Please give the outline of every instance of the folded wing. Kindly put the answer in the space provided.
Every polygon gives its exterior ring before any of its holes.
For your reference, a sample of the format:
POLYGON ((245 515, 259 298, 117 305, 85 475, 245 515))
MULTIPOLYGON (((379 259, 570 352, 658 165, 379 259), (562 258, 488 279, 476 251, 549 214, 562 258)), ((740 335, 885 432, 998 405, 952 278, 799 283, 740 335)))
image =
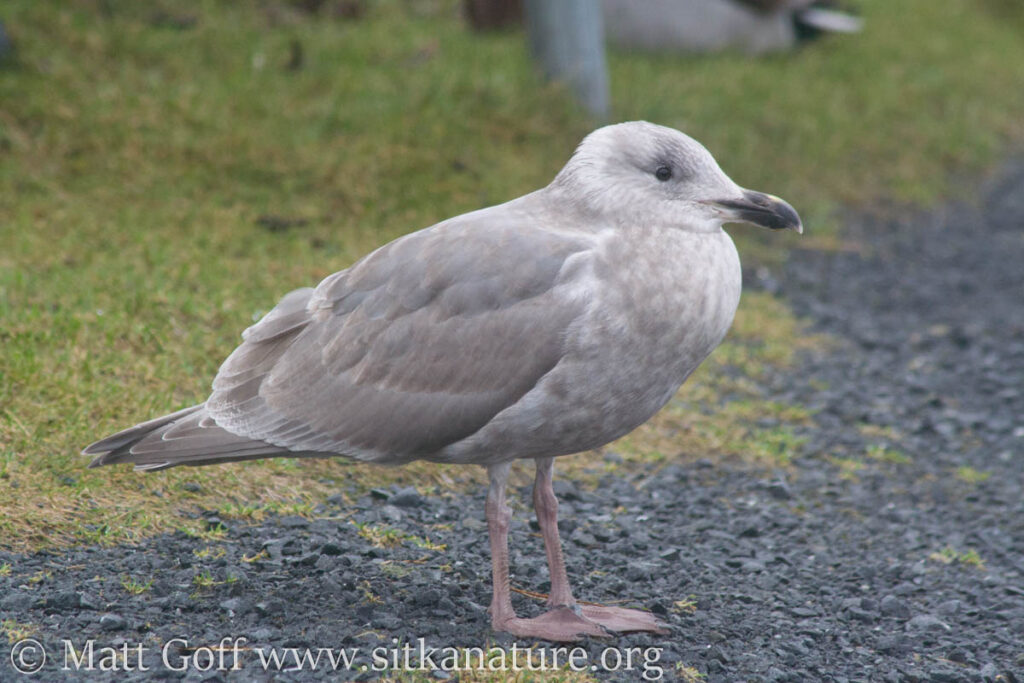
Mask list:
POLYGON ((293 452, 340 454, 376 462, 399 462, 428 457, 477 431, 530 390, 562 358, 565 332, 581 311, 583 303, 566 295, 562 285, 565 262, 588 247, 582 239, 535 230, 526 225, 478 212, 392 242, 350 268, 327 278, 314 290, 300 290, 287 295, 275 309, 243 334, 244 342, 222 365, 204 409, 218 426, 239 437, 262 442, 293 452))

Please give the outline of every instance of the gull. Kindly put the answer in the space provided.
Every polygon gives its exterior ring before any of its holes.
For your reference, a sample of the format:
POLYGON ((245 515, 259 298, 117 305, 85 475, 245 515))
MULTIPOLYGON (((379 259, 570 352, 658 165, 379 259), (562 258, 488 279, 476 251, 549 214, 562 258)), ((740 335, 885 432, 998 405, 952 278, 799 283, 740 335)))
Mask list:
POLYGON ((519 637, 563 641, 622 632, 664 632, 664 624, 642 610, 577 603, 572 593, 559 537, 552 480, 554 458, 597 448, 630 432, 656 413, 727 334, 741 295, 741 270, 737 250, 722 224, 734 221, 803 232, 796 210, 778 197, 744 189, 731 180, 704 147, 678 130, 639 121, 601 127, 586 137, 550 185, 506 203, 464 214, 394 240, 311 288, 295 290, 242 335, 243 343, 222 363, 206 402, 137 425, 88 446, 82 453, 96 456, 89 467, 126 463, 145 471, 274 457, 339 456, 362 462, 395 465, 417 460, 485 466, 490 480, 485 507, 492 562, 493 595, 489 610, 493 629, 519 637), (511 464, 520 459, 535 460, 533 499, 547 557, 551 586, 545 613, 533 618, 518 617, 511 603, 507 537, 511 516, 505 494, 511 464))
POLYGON ((851 14, 831 8, 826 0, 642 0, 602 0, 603 21, 610 41, 621 48, 635 50, 702 53, 734 50, 756 55, 793 49, 801 43, 828 33, 856 33, 863 28, 863 20, 851 14))

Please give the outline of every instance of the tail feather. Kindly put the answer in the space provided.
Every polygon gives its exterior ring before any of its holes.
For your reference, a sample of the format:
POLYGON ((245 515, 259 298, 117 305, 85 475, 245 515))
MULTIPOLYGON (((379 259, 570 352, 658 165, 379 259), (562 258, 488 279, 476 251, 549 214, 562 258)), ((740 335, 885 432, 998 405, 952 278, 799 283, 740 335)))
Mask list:
POLYGON ((203 404, 194 406, 141 423, 93 443, 82 450, 82 455, 101 455, 116 451, 126 446, 130 446, 155 430, 184 418, 203 408, 203 404))
POLYGON ((259 440, 236 435, 222 428, 207 414, 204 403, 136 425, 94 443, 83 449, 83 454, 96 456, 90 463, 89 468, 130 462, 138 470, 151 471, 184 465, 195 466, 279 456, 325 456, 329 454, 299 453, 259 440))

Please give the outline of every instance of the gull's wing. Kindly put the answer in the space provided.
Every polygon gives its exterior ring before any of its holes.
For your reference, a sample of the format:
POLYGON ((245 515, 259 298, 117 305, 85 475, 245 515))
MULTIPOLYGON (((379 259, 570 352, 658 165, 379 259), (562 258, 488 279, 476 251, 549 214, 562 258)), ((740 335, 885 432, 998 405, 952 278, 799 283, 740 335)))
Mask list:
POLYGON ((590 247, 585 237, 537 229, 535 215, 506 205, 469 214, 404 237, 381 248, 347 270, 329 276, 314 290, 295 291, 243 335, 244 343, 223 363, 204 409, 220 428, 246 439, 263 441, 290 451, 339 454, 378 462, 401 462, 429 455, 476 432, 530 390, 562 358, 565 331, 582 312, 584 302, 567 294, 565 261, 590 247))

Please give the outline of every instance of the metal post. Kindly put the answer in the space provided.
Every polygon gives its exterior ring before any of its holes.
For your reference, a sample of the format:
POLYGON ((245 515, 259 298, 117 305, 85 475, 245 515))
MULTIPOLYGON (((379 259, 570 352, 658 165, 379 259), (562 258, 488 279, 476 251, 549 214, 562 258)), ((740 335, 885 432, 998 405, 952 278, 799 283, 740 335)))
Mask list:
POLYGON ((531 49, 548 79, 567 83, 586 109, 597 118, 605 120, 609 113, 609 89, 604 44, 604 34, 600 0, 525 0, 526 26, 531 49))

